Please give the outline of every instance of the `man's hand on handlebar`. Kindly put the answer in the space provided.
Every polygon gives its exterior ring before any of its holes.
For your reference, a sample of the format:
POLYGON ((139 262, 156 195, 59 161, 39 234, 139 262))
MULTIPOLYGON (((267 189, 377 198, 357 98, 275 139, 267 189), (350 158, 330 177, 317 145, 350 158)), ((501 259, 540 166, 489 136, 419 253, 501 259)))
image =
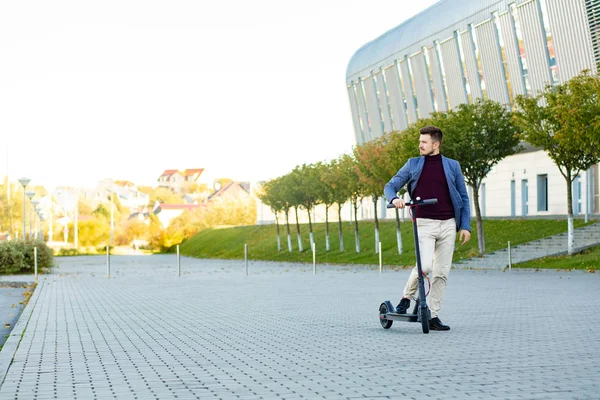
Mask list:
POLYGON ((404 200, 403 200, 399 198, 394 198, 396 199, 392 200, 392 204, 397 208, 401 208, 399 209, 405 208, 406 204, 405 204, 404 200))

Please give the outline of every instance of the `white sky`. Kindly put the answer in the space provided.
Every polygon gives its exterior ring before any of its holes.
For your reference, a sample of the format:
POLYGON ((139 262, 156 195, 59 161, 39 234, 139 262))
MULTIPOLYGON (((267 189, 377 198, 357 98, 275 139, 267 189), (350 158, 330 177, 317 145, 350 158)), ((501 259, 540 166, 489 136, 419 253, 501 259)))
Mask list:
POLYGON ((384 0, 292 1, 114 0, 92 1, 40 0, 36 1, 2 1, 0 9, 0 170, 14 180, 25 175, 33 179, 31 183, 51 188, 63 184, 92 187, 103 178, 126 179, 141 185, 154 185, 164 169, 205 168, 210 175, 238 180, 267 180, 287 173, 298 164, 329 160, 350 151, 355 142, 345 82, 346 67, 355 50, 432 4, 435 0, 384 0))

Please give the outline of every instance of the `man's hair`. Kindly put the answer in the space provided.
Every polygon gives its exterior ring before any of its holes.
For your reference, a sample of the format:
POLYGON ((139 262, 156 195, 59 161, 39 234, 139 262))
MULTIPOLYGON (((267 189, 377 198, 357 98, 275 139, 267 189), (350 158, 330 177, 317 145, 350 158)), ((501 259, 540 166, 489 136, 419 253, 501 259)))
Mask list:
POLYGON ((441 129, 435 126, 431 125, 430 126, 426 126, 420 129, 420 134, 423 135, 430 135, 432 139, 432 141, 436 141, 441 143, 442 141, 443 134, 441 129))

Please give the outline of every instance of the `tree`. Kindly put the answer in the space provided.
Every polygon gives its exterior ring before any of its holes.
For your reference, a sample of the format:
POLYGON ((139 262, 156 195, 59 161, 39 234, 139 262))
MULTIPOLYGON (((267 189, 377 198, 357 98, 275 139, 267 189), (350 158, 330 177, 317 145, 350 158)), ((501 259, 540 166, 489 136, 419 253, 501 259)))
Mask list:
POLYGON ((329 163, 327 168, 321 178, 330 191, 331 201, 337 205, 338 217, 338 231, 340 252, 344 252, 343 232, 343 228, 341 212, 343 205, 347 202, 350 197, 350 177, 344 173, 344 167, 342 161, 342 157, 333 160, 329 163))
POLYGON ((280 228, 278 216, 279 212, 283 211, 284 205, 282 200, 276 191, 277 187, 277 180, 270 180, 262 185, 257 194, 258 198, 266 205, 267 205, 274 214, 276 223, 277 245, 278 253, 281 249, 280 228))
POLYGON ((460 164, 466 182, 473 190, 473 199, 475 209, 479 252, 482 256, 485 252, 485 244, 479 199, 479 191, 483 180, 488 174, 493 166, 506 157, 514 154, 519 150, 520 130, 514 121, 513 114, 502 105, 494 101, 477 99, 474 104, 460 104, 457 109, 444 113, 434 114, 431 119, 436 124, 441 127, 444 133, 442 148, 442 153, 448 157, 456 159, 460 164))
POLYGON ((295 174, 300 182, 298 188, 300 189, 298 195, 300 206, 306 210, 307 212, 309 224, 309 233, 311 248, 311 250, 314 244, 314 239, 312 225, 312 218, 311 213, 316 205, 320 204, 319 187, 319 183, 320 181, 318 173, 317 166, 313 164, 308 165, 304 163, 301 167, 297 167, 291 172, 295 174))
POLYGON ((579 173, 586 170, 600 161, 600 77, 584 70, 581 74, 562 84, 555 87, 547 86, 544 91, 534 97, 517 96, 516 103, 518 107, 517 118, 518 123, 522 127, 525 140, 534 146, 542 147, 557 166, 567 185, 568 229, 568 255, 573 254, 574 246, 572 192, 572 183, 579 173))
POLYGON ((276 178, 273 189, 279 198, 281 202, 282 206, 282 210, 285 216, 286 224, 286 230, 288 249, 289 253, 293 251, 290 229, 289 220, 289 213, 292 206, 291 193, 289 189, 289 180, 290 180, 288 175, 284 175, 284 176, 276 178))
POLYGON ((330 240, 328 219, 329 215, 329 208, 335 203, 334 190, 332 186, 327 181, 326 177, 330 169, 330 165, 320 162, 316 164, 318 180, 314 183, 319 197, 319 202, 325 206, 325 210, 326 252, 330 252, 330 240))
POLYGON ((299 252, 304 252, 301 235, 298 214, 298 208, 302 205, 303 197, 302 176, 297 166, 295 169, 285 176, 285 188, 286 198, 291 206, 294 208, 297 233, 297 237, 299 252))
POLYGON ((375 253, 379 254, 379 245, 380 239, 378 213, 378 201, 385 185, 393 175, 387 163, 387 155, 385 149, 385 139, 379 138, 355 147, 354 146, 353 153, 356 163, 355 170, 363 186, 366 193, 371 197, 374 207, 375 248, 375 253))
POLYGON ((172 204, 184 204, 183 198, 181 195, 174 193, 171 189, 163 187, 157 187, 155 188, 145 186, 137 188, 141 192, 149 195, 149 204, 153 204, 157 201, 161 203, 172 204))
POLYGON ((354 214, 354 220, 355 244, 356 252, 360 253, 360 243, 358 221, 358 209, 362 200, 365 196, 366 193, 364 185, 360 180, 356 172, 356 160, 350 155, 345 154, 340 157, 341 178, 345 184, 348 191, 349 197, 352 203, 354 214))

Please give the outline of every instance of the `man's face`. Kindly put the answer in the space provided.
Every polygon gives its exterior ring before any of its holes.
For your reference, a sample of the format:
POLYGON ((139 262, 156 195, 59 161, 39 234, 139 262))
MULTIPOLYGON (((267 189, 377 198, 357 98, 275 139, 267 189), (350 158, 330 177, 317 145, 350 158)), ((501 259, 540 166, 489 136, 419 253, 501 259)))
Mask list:
POLYGON ((434 142, 429 134, 421 134, 420 137, 420 144, 419 146, 420 154, 424 156, 433 155, 437 154, 439 151, 439 142, 434 142))

